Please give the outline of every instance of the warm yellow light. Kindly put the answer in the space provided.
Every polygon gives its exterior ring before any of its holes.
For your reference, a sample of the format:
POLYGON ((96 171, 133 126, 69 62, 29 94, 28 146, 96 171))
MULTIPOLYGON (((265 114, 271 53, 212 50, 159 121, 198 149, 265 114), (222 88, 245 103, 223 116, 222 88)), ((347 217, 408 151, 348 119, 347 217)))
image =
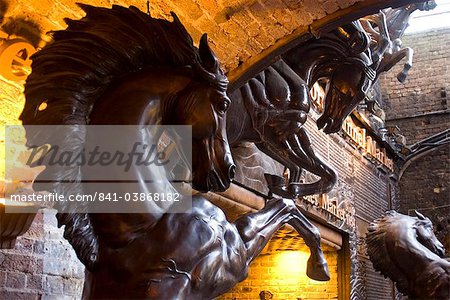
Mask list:
POLYGON ((309 252, 303 251, 280 251, 274 256, 276 268, 277 275, 285 275, 291 277, 294 275, 305 274, 306 270, 307 261, 309 257, 309 252))

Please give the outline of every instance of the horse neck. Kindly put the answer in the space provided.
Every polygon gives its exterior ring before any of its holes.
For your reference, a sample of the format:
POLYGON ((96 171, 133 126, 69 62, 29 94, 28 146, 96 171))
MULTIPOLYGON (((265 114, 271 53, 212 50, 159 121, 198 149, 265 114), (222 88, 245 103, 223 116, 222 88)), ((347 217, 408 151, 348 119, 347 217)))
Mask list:
POLYGON ((390 40, 394 40, 401 37, 406 29, 410 18, 411 13, 415 11, 417 8, 416 4, 412 4, 407 6, 396 9, 391 11, 391 16, 386 17, 388 18, 387 24, 390 40))
POLYGON ((307 51, 299 51, 295 54, 297 58, 293 60, 287 57, 285 59, 286 63, 306 82, 310 89, 316 80, 322 77, 329 77, 332 73, 332 66, 336 65, 338 59, 343 55, 339 53, 331 48, 318 45, 312 47, 308 47, 307 51))
POLYGON ((252 119, 252 113, 254 113, 245 103, 245 101, 253 101, 250 99, 244 99, 241 88, 249 88, 247 83, 245 83, 244 86, 228 94, 228 95, 231 100, 231 104, 227 112, 226 124, 227 132, 227 136, 229 144, 233 147, 237 146, 243 142, 253 142, 257 143, 261 141, 261 139, 258 133, 253 126, 252 119))
MULTIPOLYGON (((192 80, 181 70, 160 69, 156 70, 145 70, 135 73, 119 82, 100 99, 96 103, 90 115, 90 125, 143 125, 140 130, 133 131, 129 134, 122 134, 123 138, 118 139, 119 147, 125 144, 133 145, 138 142, 142 145, 156 145, 158 136, 143 126, 157 124, 162 117, 159 107, 166 101, 171 101, 171 96, 186 87, 192 80)), ((138 231, 142 228, 147 228, 157 223, 169 207, 152 207, 153 202, 149 201, 131 203, 140 207, 135 209, 135 217, 130 218, 128 213, 91 214, 94 223, 102 224, 104 217, 113 222, 117 225, 110 228, 99 226, 106 232, 98 232, 99 236, 119 242, 127 238, 127 231, 138 231), (118 232, 118 228, 126 229, 123 233, 118 232)), ((152 165, 148 166, 132 164, 127 172, 137 178, 146 180, 150 179, 163 180, 170 184, 166 177, 162 166, 152 165)), ((123 187, 117 187, 116 193, 123 197, 127 193, 140 193, 144 195, 167 192, 157 184, 151 184, 141 180, 123 187)), ((104 137, 108 139, 117 138, 117 135, 104 137)), ((119 126, 119 130, 128 126, 119 126)), ((115 177, 121 179, 120 174, 115 177)), ((117 174, 121 173, 118 169, 117 174)), ((110 174, 107 176, 115 176, 110 174)))
MULTIPOLYGON (((421 244, 417 239, 416 230, 412 226, 408 224, 407 226, 408 228, 405 234, 402 234, 402 236, 395 239, 396 246, 400 250, 395 254, 398 259, 405 263, 399 263, 398 267, 403 270, 404 275, 408 277, 412 280, 420 274, 425 270, 427 266, 431 263, 435 261, 440 260, 440 257, 421 244)), ((402 226, 406 226, 403 223, 402 226)))
POLYGON ((164 68, 149 68, 132 74, 115 83, 115 87, 109 91, 100 99, 96 102, 90 115, 90 124, 94 125, 98 124, 107 125, 142 125, 147 124, 151 125, 158 124, 162 116, 159 109, 164 102, 171 98, 170 95, 174 95, 185 88, 192 80, 188 75, 186 69, 164 68))

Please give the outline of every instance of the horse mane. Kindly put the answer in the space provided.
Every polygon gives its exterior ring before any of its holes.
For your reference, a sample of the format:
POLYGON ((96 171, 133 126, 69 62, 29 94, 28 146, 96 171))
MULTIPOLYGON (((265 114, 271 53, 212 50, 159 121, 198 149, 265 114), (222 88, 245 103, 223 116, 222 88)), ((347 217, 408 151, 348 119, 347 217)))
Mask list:
POLYGON ((346 63, 360 63, 369 79, 374 80, 376 76, 376 72, 373 68, 369 45, 370 47, 370 38, 362 27, 359 21, 355 21, 351 23, 338 28, 322 35, 317 39, 313 39, 289 51, 283 58, 287 61, 292 61, 292 57, 298 57, 299 61, 295 62, 300 65, 308 63, 302 59, 309 56, 314 50, 323 48, 327 50, 328 54, 326 57, 324 55, 322 64, 325 69, 332 65, 340 66, 346 63))
MULTIPOLYGON (((32 72, 28 77, 25 86, 26 103, 20 117, 26 130, 27 146, 35 147, 47 144, 53 145, 55 137, 45 131, 29 125, 75 125, 64 131, 64 146, 59 150, 79 152, 84 146, 86 132, 82 125, 89 124, 89 115, 95 103, 115 80, 145 67, 153 67, 162 66, 178 68, 185 67, 191 69, 194 76, 218 87, 224 89, 227 81, 220 68, 212 73, 203 68, 199 51, 193 44, 192 39, 176 15, 172 12, 173 22, 153 18, 133 6, 127 8, 115 5, 111 9, 78 4, 87 14, 80 20, 64 19, 69 26, 64 30, 52 32, 53 41, 32 57, 32 72)), ((65 225, 64 237, 69 240, 78 256, 88 269, 93 269, 97 259, 98 243, 86 207, 80 207, 81 203, 77 203, 77 211, 83 213, 72 213, 75 203, 59 202, 54 207, 65 212, 56 214, 59 227, 65 225)), ((82 188, 80 167, 47 167, 36 181, 44 175, 71 183, 62 185, 57 182, 38 184, 34 183, 35 190, 46 190, 65 195, 69 193, 82 193, 82 188)))
POLYGON ((409 288, 407 278, 391 259, 390 253, 387 248, 386 243, 386 238, 391 226, 396 226, 397 224, 403 216, 392 210, 385 213, 385 215, 371 223, 368 228, 368 232, 366 235, 366 239, 367 251, 375 270, 380 272, 385 277, 390 277, 395 279, 396 286, 399 291, 406 294, 409 288))
MULTIPOLYGON (((111 9, 96 7, 84 4, 78 4, 86 13, 85 17, 79 20, 64 19, 68 25, 67 29, 51 33, 54 41, 32 57, 32 72, 26 82, 25 90, 27 100, 21 118, 25 124, 87 124, 89 112, 96 99, 103 94, 112 82, 118 78, 147 66, 164 66, 175 67, 190 66, 197 70, 202 69, 198 50, 193 44, 192 39, 176 15, 172 12, 173 22, 153 18, 133 6, 127 8, 115 5, 111 9), (49 108, 39 113, 37 108, 44 100, 49 108)), ((203 78, 208 78, 208 72, 203 69, 203 78)))

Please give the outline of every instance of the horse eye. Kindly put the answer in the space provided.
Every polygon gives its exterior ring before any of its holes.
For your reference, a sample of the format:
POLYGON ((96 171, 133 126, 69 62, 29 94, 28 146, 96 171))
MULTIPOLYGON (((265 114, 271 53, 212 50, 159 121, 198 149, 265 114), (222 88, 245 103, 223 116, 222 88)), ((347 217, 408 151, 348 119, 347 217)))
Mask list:
POLYGON ((226 100, 222 101, 217 104, 217 109, 218 111, 223 113, 226 112, 230 104, 230 101, 226 100))

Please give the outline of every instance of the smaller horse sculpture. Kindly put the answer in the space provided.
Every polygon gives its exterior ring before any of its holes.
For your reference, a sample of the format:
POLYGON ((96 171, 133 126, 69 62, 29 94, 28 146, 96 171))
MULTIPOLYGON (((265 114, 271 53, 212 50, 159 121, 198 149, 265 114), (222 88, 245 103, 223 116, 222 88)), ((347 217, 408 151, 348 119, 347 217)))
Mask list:
POLYGON ((416 10, 427 11, 436 8, 436 1, 424 1, 426 2, 415 3, 394 9, 390 8, 385 9, 376 14, 361 18, 360 21, 366 32, 371 36, 372 40, 371 48, 372 52, 372 60, 377 63, 377 75, 388 71, 401 60, 406 57, 406 62, 402 70, 397 74, 397 78, 402 84, 406 80, 408 72, 412 68, 413 50, 409 47, 402 48, 402 43, 400 39, 404 33, 409 24, 410 15, 416 10))
POLYGON ((376 220, 369 226, 366 240, 368 253, 375 269, 395 282, 399 291, 413 299, 450 299, 450 262, 442 258, 445 252, 443 246, 437 239, 433 232, 433 227, 430 220, 416 211, 417 217, 411 217, 389 210, 382 218, 376 220))

